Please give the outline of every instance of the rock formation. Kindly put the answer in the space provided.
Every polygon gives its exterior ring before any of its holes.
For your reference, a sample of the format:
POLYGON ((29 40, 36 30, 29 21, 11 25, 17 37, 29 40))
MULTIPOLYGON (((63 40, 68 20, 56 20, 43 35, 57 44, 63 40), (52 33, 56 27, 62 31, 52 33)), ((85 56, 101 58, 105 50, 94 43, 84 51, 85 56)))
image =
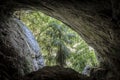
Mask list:
POLYGON ((43 58, 40 53, 40 49, 38 45, 38 44, 34 38, 32 34, 29 30, 22 22, 17 19, 11 18, 8 19, 0 22, 1 26, 0 24, 0 80, 13 80, 18 78, 33 71, 35 71, 44 66, 44 63, 43 58))
POLYGON ((27 76, 23 76, 25 77, 21 80, 92 80, 90 78, 78 73, 79 72, 77 72, 70 68, 64 68, 59 66, 55 66, 49 67, 50 66, 46 66, 41 69, 39 69, 39 70, 26 75, 27 76))
MULTIPOLYGON (((0 24, 5 18, 4 22, 7 22, 5 23, 0 25, 3 26, 7 27, 8 23, 13 26, 16 26, 12 23, 15 21, 8 21, 11 16, 15 10, 26 9, 30 9, 34 10, 35 9, 39 10, 44 13, 49 15, 60 20, 66 24, 80 34, 85 41, 96 50, 97 53, 96 54, 102 68, 107 69, 113 73, 116 77, 117 78, 113 80, 120 80, 120 44, 120 20, 120 0, 0 0, 0 16, 1 14, 0 24)), ((5 33, 5 31, 1 34, 6 35, 7 31, 7 29, 5 33)), ((0 40, 4 38, 0 37, 0 40)), ((5 48, 7 47, 3 46, 1 46, 5 48)), ((8 50, 9 49, 5 50, 8 51, 8 50)))

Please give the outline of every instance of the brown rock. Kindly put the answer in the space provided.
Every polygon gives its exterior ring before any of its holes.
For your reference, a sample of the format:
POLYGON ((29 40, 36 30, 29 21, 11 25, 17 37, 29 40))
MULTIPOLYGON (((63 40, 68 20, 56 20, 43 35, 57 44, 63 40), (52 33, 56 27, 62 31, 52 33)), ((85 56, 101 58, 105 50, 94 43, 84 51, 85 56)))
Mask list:
POLYGON ((43 67, 43 68, 38 70, 38 71, 33 72, 25 76, 24 77, 22 80, 90 80, 90 78, 81 74, 80 74, 74 70, 70 68, 65 68, 58 66, 50 66, 52 67, 48 66, 47 66, 43 67))

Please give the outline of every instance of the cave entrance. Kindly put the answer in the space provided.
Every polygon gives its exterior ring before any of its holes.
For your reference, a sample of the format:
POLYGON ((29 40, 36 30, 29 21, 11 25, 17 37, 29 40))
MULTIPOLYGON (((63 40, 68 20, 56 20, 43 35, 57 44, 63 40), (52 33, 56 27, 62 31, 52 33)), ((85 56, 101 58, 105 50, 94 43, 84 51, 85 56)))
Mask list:
POLYGON ((98 62, 95 55, 94 49, 86 44, 86 42, 74 31, 66 25, 63 23, 57 20, 42 13, 38 11, 21 11, 19 12, 15 12, 19 15, 16 16, 25 23, 33 33, 41 48, 41 52, 44 57, 45 61, 45 65, 49 66, 58 65, 59 65, 72 68, 79 72, 82 72, 85 66, 89 67, 98 66, 98 62))
MULTIPOLYGON (((81 1, 73 0, 68 1, 62 0, 35 0, 26 1, 28 0, 11 0, 9 1, 5 0, 1 0, 2 3, 0 5, 1 11, 0 9, 1 18, 0 25, 1 23, 0 32, 0 46, 1 44, 0 50, 0 54, 2 54, 1 60, 0 61, 5 64, 5 63, 9 58, 4 56, 12 53, 18 53, 22 51, 25 51, 21 53, 26 53, 30 52, 22 48, 28 47, 29 46, 25 46, 23 42, 20 41, 26 41, 19 37, 22 35, 14 33, 16 29, 18 30, 20 30, 16 28, 16 25, 18 25, 15 20, 11 17, 12 15, 11 11, 12 12, 17 9, 24 9, 28 8, 30 9, 32 8, 40 10, 47 14, 60 20, 69 25, 85 39, 88 44, 94 47, 94 48, 98 53, 97 57, 99 57, 100 66, 108 71, 109 71, 107 76, 113 75, 115 77, 111 80, 120 80, 120 57, 119 51, 120 53, 120 34, 120 26, 119 22, 120 20, 119 16, 120 12, 119 7, 119 0, 83 0, 85 1, 79 0, 81 1), (14 45, 16 46, 16 44, 21 45, 18 47, 13 47, 14 45), (9 42, 12 41, 13 43, 9 42), (13 35, 13 36, 10 35, 14 34, 13 35), (10 28, 11 26, 11 30, 10 28), (18 38, 18 42, 17 40, 18 38)), ((10 67, 14 68, 13 65, 6 64, 7 66, 6 67, 11 70, 10 67)), ((13 59, 16 63, 17 58, 13 59)), ((6 70, 11 73, 13 71, 6 70)), ((107 80, 109 80, 112 78, 107 78, 107 80)))

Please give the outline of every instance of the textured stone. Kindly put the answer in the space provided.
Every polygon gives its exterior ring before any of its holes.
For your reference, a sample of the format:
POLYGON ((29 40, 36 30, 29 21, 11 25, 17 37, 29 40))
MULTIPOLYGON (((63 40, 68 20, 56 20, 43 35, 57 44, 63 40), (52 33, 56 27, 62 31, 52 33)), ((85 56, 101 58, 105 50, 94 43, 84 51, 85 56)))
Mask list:
MULTIPOLYGON (((11 15, 14 10, 25 9, 36 9, 41 11, 51 16, 60 20, 66 24, 80 34, 85 41, 96 50, 96 54, 101 65, 101 67, 105 68, 113 72, 118 79, 115 80, 120 80, 120 39, 120 0, 0 0, 0 13, 4 13, 4 15, 11 15)), ((5 34, 4 32, 3 34, 5 34)))
POLYGON ((18 20, 13 18, 10 18, 5 21, 1 21, 0 24, 1 25, 0 28, 0 80, 7 80, 4 78, 7 78, 11 80, 16 79, 14 78, 18 78, 24 75, 33 71, 35 71, 44 66, 43 59, 40 53, 40 50, 38 45, 32 34, 26 26, 18 20))
POLYGON ((24 77, 22 80, 91 80, 89 77, 82 75, 70 68, 64 68, 59 66, 55 66, 49 67, 50 66, 47 66, 43 67, 44 68, 38 70, 38 71, 33 72, 25 76, 24 77))
POLYGON ((83 75, 90 76, 91 67, 88 65, 86 65, 83 70, 82 73, 83 75))

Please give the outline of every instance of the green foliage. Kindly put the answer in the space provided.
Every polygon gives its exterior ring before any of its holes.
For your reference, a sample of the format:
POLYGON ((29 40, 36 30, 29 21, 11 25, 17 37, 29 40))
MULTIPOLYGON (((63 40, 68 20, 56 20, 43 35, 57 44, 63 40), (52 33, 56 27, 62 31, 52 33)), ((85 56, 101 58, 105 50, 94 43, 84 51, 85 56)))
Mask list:
POLYGON ((95 56, 94 51, 94 50, 89 47, 85 42, 86 41, 83 41, 79 35, 75 32, 59 21, 43 14, 44 13, 33 11, 22 11, 20 17, 23 22, 31 29, 41 47, 41 52, 42 52, 45 59, 46 65, 54 65, 58 64, 59 65, 73 68, 78 71, 82 71, 82 70, 86 65, 95 66, 98 64, 98 63, 95 56))

